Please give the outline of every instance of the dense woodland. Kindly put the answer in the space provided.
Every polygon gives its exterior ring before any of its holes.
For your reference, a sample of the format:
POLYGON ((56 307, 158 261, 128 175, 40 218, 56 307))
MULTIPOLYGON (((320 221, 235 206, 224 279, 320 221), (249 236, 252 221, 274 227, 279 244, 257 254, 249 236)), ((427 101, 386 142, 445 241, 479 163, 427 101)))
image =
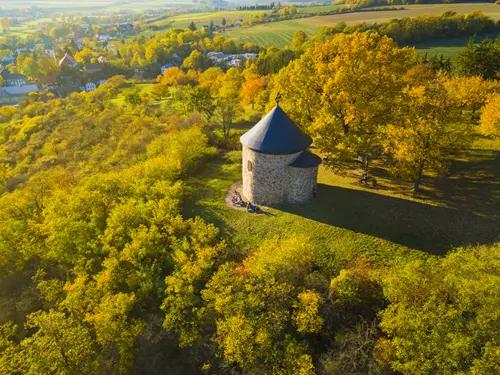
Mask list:
MULTIPOLYGON (((238 149, 238 133, 250 118, 253 122, 274 105, 275 94, 282 93, 281 104, 291 118, 311 134, 329 170, 338 171, 359 167, 367 180, 374 162, 385 163, 396 178, 410 179, 418 192, 424 173, 444 173, 456 150, 468 147, 476 136, 500 138, 499 42, 486 41, 477 46, 471 43, 451 70, 417 56, 414 48, 401 48, 389 37, 372 32, 326 33, 311 42, 299 32, 289 50, 294 56, 277 69, 264 69, 257 59, 244 68, 205 67, 202 53, 191 52, 183 67, 168 68, 150 92, 140 93, 124 76, 116 76, 91 93, 75 93, 62 100, 47 94, 32 95, 18 107, 0 107, 0 270, 0 374, 331 374, 493 374, 500 373, 500 323, 498 316, 500 277, 500 247, 496 244, 455 249, 443 257, 425 256, 418 260, 398 258, 382 265, 365 256, 325 265, 311 249, 307 236, 269 239, 248 253, 220 236, 220 228, 199 218, 187 218, 183 212, 187 197, 186 178, 202 169, 206 160, 238 149)), ((197 33, 170 31, 143 44, 124 45, 123 59, 142 57, 134 48, 168 54, 161 46, 188 41, 197 33)), ((215 38, 191 43, 227 43, 215 38)))

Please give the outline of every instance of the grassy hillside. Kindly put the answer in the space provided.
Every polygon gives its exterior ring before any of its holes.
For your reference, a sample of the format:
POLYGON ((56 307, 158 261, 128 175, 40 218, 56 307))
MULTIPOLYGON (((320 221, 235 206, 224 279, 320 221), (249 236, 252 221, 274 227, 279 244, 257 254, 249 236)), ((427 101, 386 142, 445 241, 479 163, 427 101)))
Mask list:
MULTIPOLYGON (((297 20, 291 20, 259 25, 249 28, 240 28, 230 31, 225 35, 230 38, 244 43, 248 42, 261 44, 265 46, 275 45, 281 47, 287 45, 291 40, 295 31, 302 30, 311 35, 313 34, 323 26, 332 26, 338 22, 344 22, 347 24, 357 24, 362 22, 371 23, 378 23, 385 22, 393 18, 412 17, 425 14, 434 15, 438 15, 448 10, 463 14, 478 10, 491 17, 496 19, 500 19, 500 6, 490 3, 477 3, 475 4, 438 4, 416 5, 407 5, 404 10, 392 11, 378 11, 353 13, 334 15, 310 17, 297 20)), ((456 54, 457 48, 446 51, 446 54, 456 54)), ((448 41, 443 44, 437 44, 438 47, 447 47, 448 41)))
POLYGON ((319 28, 318 26, 301 22, 298 20, 290 20, 286 21, 275 22, 262 24, 251 28, 238 28, 223 34, 226 37, 242 43, 253 43, 267 47, 272 46, 283 47, 289 44, 294 34, 297 30, 302 30, 311 36, 316 33, 319 28))
POLYGON ((310 238, 313 247, 321 252, 325 266, 347 262, 361 255, 367 256, 376 261, 385 262, 404 256, 406 260, 426 254, 443 254, 451 248, 465 244, 486 243, 493 241, 500 233, 500 143, 484 140, 476 142, 474 148, 465 152, 451 168, 452 174, 449 178, 430 177, 426 179, 424 192, 417 196, 413 195, 409 184, 385 178, 383 168, 376 171, 379 186, 375 188, 366 188, 359 185, 355 174, 340 176, 320 166, 318 196, 312 204, 300 206, 284 206, 278 209, 266 209, 268 215, 250 214, 228 208, 224 202, 224 196, 232 183, 241 179, 241 164, 230 163, 221 158, 204 167, 200 174, 188 181, 191 193, 185 204, 186 214, 198 215, 224 229, 229 240, 229 234, 237 249, 250 250, 262 241, 276 236, 286 237, 296 233, 310 238))

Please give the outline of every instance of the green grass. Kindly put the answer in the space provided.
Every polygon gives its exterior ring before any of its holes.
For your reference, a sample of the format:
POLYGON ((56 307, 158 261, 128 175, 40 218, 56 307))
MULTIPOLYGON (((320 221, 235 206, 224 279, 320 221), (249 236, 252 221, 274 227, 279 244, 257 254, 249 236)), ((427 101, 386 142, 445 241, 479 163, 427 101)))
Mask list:
MULTIPOLYGON (((465 47, 470 37, 460 37, 458 38, 449 38, 439 39, 422 43, 415 44, 415 48, 419 54, 426 54, 429 56, 438 55, 442 55, 453 58, 457 56, 465 47)), ((486 36, 475 37, 475 43, 478 43, 486 37, 486 36)), ((488 37, 494 40, 496 37, 496 35, 489 35, 488 37)))
POLYGON ((125 94, 129 92, 137 89, 140 93, 147 93, 151 91, 153 87, 153 84, 132 84, 128 86, 121 89, 121 94, 120 94, 114 99, 112 101, 114 104, 125 105, 125 94))
POLYGON ((232 251, 244 253, 253 250, 265 239, 298 235, 310 238, 312 252, 317 255, 319 263, 326 267, 337 268, 360 256, 366 256, 377 263, 386 263, 422 257, 427 254, 442 255, 454 247, 467 244, 490 243, 497 239, 500 233, 500 142, 481 140, 474 148, 465 152, 452 167, 452 175, 447 178, 425 177, 424 191, 416 197, 411 191, 411 184, 386 178, 380 169, 375 169, 379 183, 379 188, 366 188, 358 185, 356 172, 342 177, 320 166, 317 198, 310 204, 265 209, 270 215, 256 215, 230 209, 224 204, 224 196, 232 183, 241 179, 241 164, 226 162, 222 157, 205 164, 196 175, 187 180, 188 197, 184 205, 184 214, 188 216, 200 216, 222 229, 222 237, 228 241, 232 251))
POLYGON ((223 36, 241 43, 252 43, 266 47, 272 46, 283 47, 290 43, 294 34, 298 30, 303 30, 310 36, 314 35, 321 27, 301 22, 298 20, 287 20, 262 24, 252 27, 243 27, 234 29, 222 35, 223 36))

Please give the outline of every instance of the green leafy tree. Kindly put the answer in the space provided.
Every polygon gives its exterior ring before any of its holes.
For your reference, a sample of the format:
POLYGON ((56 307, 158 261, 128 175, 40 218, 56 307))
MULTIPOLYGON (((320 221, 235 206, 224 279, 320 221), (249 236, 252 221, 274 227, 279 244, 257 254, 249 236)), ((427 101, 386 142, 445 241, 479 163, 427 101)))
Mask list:
POLYGON ((302 49, 303 44, 308 40, 308 36, 307 35, 304 31, 300 30, 299 30, 294 33, 291 43, 291 48, 295 50, 298 50, 302 49))
POLYGON ((228 263, 220 267, 202 294, 208 308, 215 313, 216 334, 214 339, 222 352, 226 361, 246 373, 275 373, 314 374, 311 354, 301 340, 302 334, 314 334, 321 330, 323 321, 319 314, 322 298, 318 293, 303 286, 303 279, 311 272, 312 258, 306 240, 299 238, 292 238, 281 241, 275 240, 267 241, 241 264, 228 263))
POLYGON ((27 319, 26 328, 36 330, 33 335, 23 340, 20 345, 20 353, 19 370, 26 375, 37 374, 97 374, 95 345, 87 328, 75 319, 62 313, 51 310, 47 312, 34 313, 27 319))
POLYGON ((500 39, 498 39, 494 42, 488 39, 485 39, 475 46, 473 38, 468 43, 466 48, 456 57, 456 70, 459 75, 470 76, 480 76, 486 79, 490 79, 497 78, 500 71, 500 62, 498 58, 500 51, 500 39))
POLYGON ((378 348, 380 358, 388 362, 393 370, 412 375, 455 373, 482 374, 493 374, 499 371, 498 350, 499 334, 497 314, 499 299, 498 295, 491 292, 500 286, 500 246, 458 250, 442 259, 431 258, 425 261, 415 261, 391 271, 384 278, 384 293, 390 304, 382 313, 380 326, 388 337, 379 341, 378 348))
POLYGON ((193 50, 190 55, 184 60, 183 65, 184 68, 199 71, 203 70, 207 65, 208 64, 208 60, 206 56, 200 52, 196 50, 193 50))

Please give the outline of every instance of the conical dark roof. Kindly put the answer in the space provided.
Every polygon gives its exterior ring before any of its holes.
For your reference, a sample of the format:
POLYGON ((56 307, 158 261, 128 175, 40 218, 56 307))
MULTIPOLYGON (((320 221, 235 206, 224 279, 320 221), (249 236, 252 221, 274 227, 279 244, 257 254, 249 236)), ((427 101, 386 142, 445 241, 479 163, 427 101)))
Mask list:
POLYGON ((306 149, 311 145, 312 141, 311 137, 298 127, 286 114, 278 104, 270 112, 251 129, 240 138, 241 143, 247 147, 256 151, 267 153, 282 153, 284 154, 298 152, 306 149))
POLYGON ((314 154, 308 150, 306 150, 299 155, 299 157, 289 164, 290 167, 299 168, 310 168, 315 167, 321 164, 322 160, 321 159, 318 155, 314 154))

